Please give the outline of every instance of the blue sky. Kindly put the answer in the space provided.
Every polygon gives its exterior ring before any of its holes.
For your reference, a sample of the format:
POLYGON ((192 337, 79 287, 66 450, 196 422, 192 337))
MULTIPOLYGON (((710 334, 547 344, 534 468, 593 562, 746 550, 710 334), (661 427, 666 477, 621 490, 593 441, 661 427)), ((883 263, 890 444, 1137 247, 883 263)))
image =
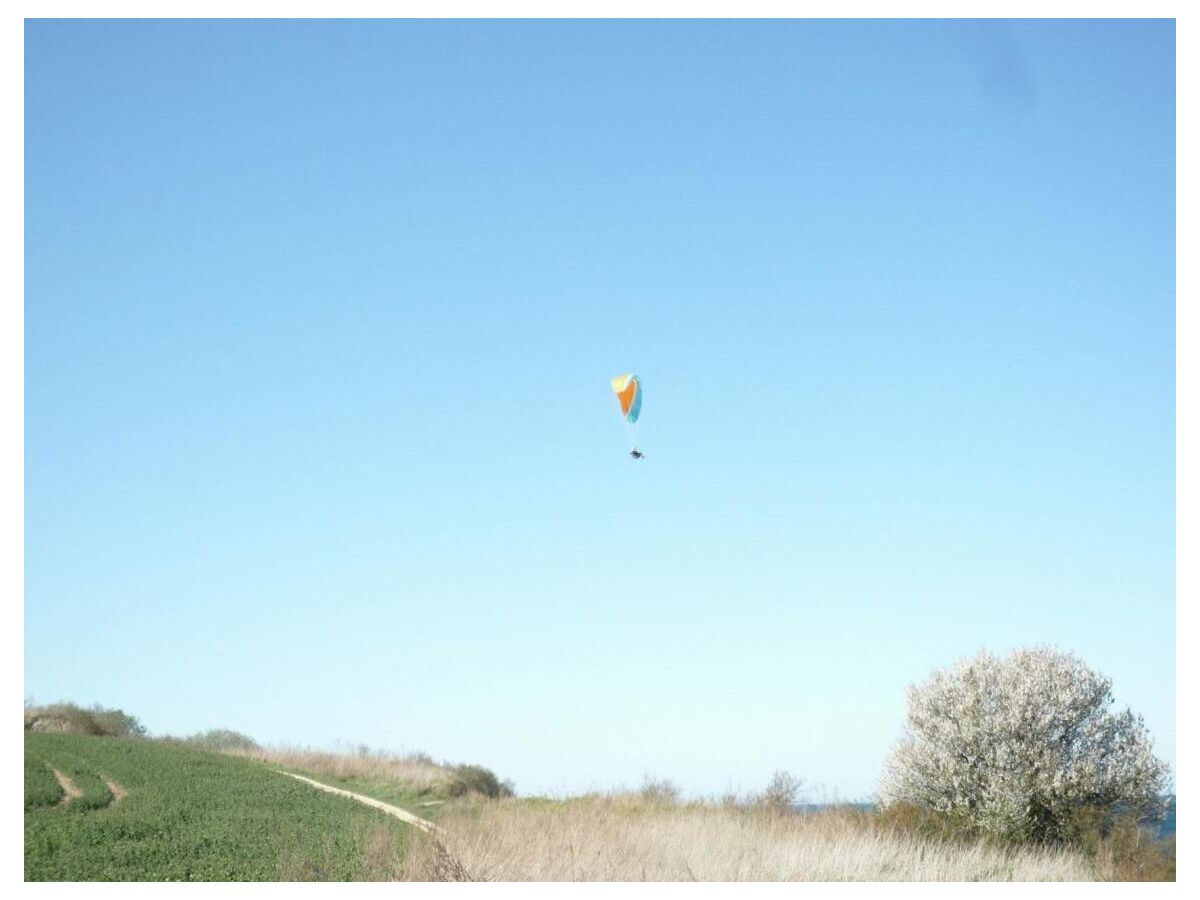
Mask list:
POLYGON ((1073 650, 1113 679, 1118 701, 1143 713, 1164 758, 1175 761, 1174 549, 1175 33, 1169 22, 27 22, 25 56, 25 695, 124 706, 160 734, 228 725, 265 740, 326 746, 337 739, 488 764, 524 792, 582 790, 667 775, 692 793, 757 788, 782 767, 841 797, 869 796, 903 720, 905 685, 978 649, 1050 644, 1073 650), (633 462, 607 380, 629 370, 644 378, 643 461, 633 462))

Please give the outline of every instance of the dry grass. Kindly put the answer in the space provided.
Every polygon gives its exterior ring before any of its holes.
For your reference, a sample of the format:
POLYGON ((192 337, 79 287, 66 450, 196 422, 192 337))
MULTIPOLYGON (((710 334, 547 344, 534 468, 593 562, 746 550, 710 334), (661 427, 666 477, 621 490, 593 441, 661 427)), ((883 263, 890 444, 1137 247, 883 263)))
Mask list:
POLYGON ((863 814, 836 811, 806 816, 696 804, 685 806, 639 803, 632 798, 593 797, 562 803, 533 804, 520 801, 493 801, 458 808, 440 821, 447 831, 438 836, 416 839, 407 856, 403 875, 408 880, 572 881, 1011 881, 1088 881, 1096 879, 1095 867, 1087 858, 1066 851, 1030 849, 1006 850, 984 844, 936 841, 882 827, 863 814))
POLYGON ((1107 881, 1176 881, 1176 845, 1174 836, 1164 839, 1157 839, 1152 832, 1133 823, 1121 823, 1111 833, 1096 842, 1095 849, 1101 879, 1107 881))
POLYGON ((421 754, 402 755, 364 750, 348 753, 337 753, 294 747, 242 747, 225 750, 229 754, 262 761, 283 768, 303 770, 337 779, 355 779, 401 783, 416 792, 447 790, 454 780, 454 772, 421 754))

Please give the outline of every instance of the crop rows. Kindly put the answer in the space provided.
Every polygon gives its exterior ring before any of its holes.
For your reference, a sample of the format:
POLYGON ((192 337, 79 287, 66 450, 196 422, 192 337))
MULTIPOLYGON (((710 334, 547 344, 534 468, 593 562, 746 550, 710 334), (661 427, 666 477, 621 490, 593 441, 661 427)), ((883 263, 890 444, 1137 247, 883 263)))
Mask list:
POLYGON ((82 792, 82 796, 71 798, 66 807, 72 811, 79 812, 104 808, 113 801, 112 793, 100 776, 90 764, 76 752, 67 747, 57 748, 53 754, 43 757, 42 762, 47 771, 56 770, 69 779, 76 789, 82 792))
POLYGON ((358 880, 394 877, 400 863, 408 826, 351 800, 326 795, 255 762, 194 749, 135 739, 26 733, 25 879, 33 880, 358 880), (69 777, 84 793, 69 804, 59 804, 62 792, 49 770, 50 765, 69 777), (101 776, 122 786, 128 795, 116 804, 101 776))
POLYGON ((63 797, 63 791, 47 763, 39 756, 26 753, 25 760, 24 795, 24 807, 26 811, 40 807, 56 805, 63 797))

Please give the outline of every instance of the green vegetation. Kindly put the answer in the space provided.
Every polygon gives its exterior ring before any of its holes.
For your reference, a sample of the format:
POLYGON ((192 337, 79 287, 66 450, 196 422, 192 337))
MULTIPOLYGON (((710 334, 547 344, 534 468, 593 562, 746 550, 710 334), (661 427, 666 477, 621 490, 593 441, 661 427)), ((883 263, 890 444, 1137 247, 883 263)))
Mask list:
POLYGON ((181 745, 135 739, 26 732, 25 879, 30 880, 372 880, 396 877, 409 831, 403 823, 352 800, 328 795, 274 772, 261 763, 181 745), (69 777, 84 794, 59 805, 62 791, 49 773, 50 765, 69 777), (121 799, 116 799, 103 780, 112 781, 121 799))
POLYGON ((69 802, 65 804, 66 809, 75 813, 84 811, 101 809, 113 802, 114 797, 110 789, 86 758, 66 747, 62 747, 52 754, 43 757, 44 764, 63 774, 82 795, 69 798, 69 802))
POLYGON ((48 765, 40 758, 26 753, 24 764, 25 768, 24 787, 24 807, 26 811, 40 807, 56 805, 63 798, 63 790, 53 775, 48 765))
POLYGON ((299 770, 297 774, 306 775, 325 784, 344 789, 406 809, 426 819, 435 819, 445 798, 439 793, 425 789, 417 790, 403 783, 376 779, 347 777, 333 778, 323 776, 319 773, 308 773, 299 770), (433 804, 426 808, 425 804, 433 804))

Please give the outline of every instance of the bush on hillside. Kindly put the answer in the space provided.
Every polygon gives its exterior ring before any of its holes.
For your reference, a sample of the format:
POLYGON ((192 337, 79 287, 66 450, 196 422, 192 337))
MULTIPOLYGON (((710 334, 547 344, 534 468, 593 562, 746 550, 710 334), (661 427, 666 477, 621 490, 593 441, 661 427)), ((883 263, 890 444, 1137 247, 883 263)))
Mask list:
POLYGON ((204 749, 222 752, 227 752, 233 750, 255 750, 259 748, 258 743, 252 738, 244 734, 231 729, 212 729, 207 731, 192 735, 184 739, 186 743, 198 746, 204 749))
POLYGON ((1018 841, 1071 841, 1074 818, 1087 808, 1110 818, 1120 810, 1152 816, 1166 787, 1168 767, 1153 755, 1151 741, 1142 721, 1129 710, 1112 712, 1111 682, 1071 654, 1050 649, 1020 650, 1000 659, 984 652, 947 671, 936 671, 925 683, 909 688, 906 730, 886 763, 881 799, 886 810, 902 804, 934 812, 948 825, 976 833, 1018 841))
POLYGON ((447 790, 449 796, 458 797, 473 793, 492 799, 512 796, 514 792, 511 782, 501 780, 490 770, 482 766, 474 765, 456 765, 451 768, 452 777, 447 790))
POLYGON ((104 708, 98 704, 86 709, 73 703, 61 702, 46 706, 26 705, 24 712, 24 727, 26 731, 68 733, 123 737, 132 736, 140 737, 146 735, 146 729, 137 718, 119 709, 104 708))

